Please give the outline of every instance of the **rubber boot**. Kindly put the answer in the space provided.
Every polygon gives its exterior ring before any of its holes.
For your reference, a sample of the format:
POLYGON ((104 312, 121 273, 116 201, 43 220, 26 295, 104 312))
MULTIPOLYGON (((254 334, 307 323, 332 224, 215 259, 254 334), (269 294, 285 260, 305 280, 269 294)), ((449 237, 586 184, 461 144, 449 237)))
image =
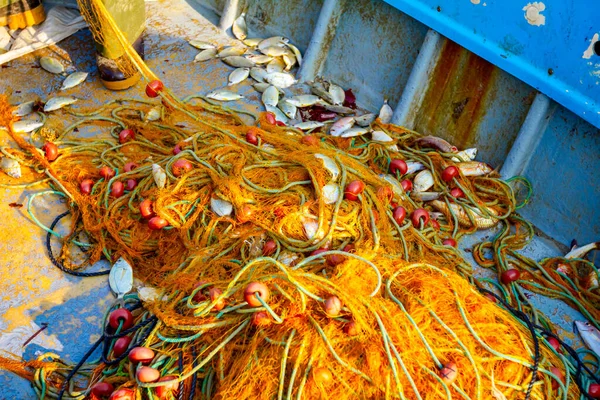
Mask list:
POLYGON ((7 26, 12 30, 20 29, 39 24, 45 20, 46 16, 41 0, 0 0, 0 27, 7 26))

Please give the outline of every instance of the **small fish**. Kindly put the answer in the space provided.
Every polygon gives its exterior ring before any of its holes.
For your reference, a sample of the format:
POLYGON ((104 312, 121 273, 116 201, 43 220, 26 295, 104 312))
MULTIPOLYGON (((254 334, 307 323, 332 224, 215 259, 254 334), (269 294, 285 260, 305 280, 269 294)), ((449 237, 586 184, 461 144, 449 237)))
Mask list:
POLYGON ((152 164, 152 173, 154 181, 157 186, 157 187, 161 189, 165 187, 166 183, 166 174, 164 170, 160 165, 156 164, 152 164))
POLYGON ((494 171, 490 166, 484 163, 480 162, 468 161, 470 162, 465 162, 457 163, 456 165, 461 172, 463 176, 481 176, 486 175, 494 171))
POLYGON ((266 81, 271 84, 279 88, 286 88, 291 86, 297 82, 293 75, 286 73, 275 72, 269 73, 266 77, 266 81))
POLYGON ((284 71, 288 72, 289 71, 296 65, 296 59, 294 55, 286 53, 282 55, 282 61, 284 62, 285 66, 284 71))
POLYGON ((111 289, 118 299, 122 299, 124 295, 128 293, 132 290, 133 286, 133 273, 131 265, 123 258, 119 258, 111 268, 109 275, 109 284, 111 289))
POLYGON ((295 128, 305 131, 315 129, 323 126, 325 125, 321 122, 313 121, 306 121, 304 122, 298 123, 292 126, 295 128))
POLYGON ((263 39, 261 38, 252 38, 248 39, 248 38, 242 41, 245 45, 251 48, 256 48, 258 45, 263 39))
POLYGON ((194 47, 200 50, 215 49, 216 49, 216 45, 213 44, 205 41, 199 40, 190 40, 188 43, 194 47))
POLYGON ((384 142, 392 142, 393 140, 393 138, 392 138, 384 132, 382 131, 377 130, 372 132, 372 139, 373 141, 384 142))
POLYGON ((443 193, 437 192, 419 192, 413 191, 410 196, 416 200, 424 202, 436 200, 440 198, 442 194, 443 193))
POLYGON ((265 82, 258 82, 251 85, 255 88, 254 89, 261 93, 264 93, 265 90, 272 85, 269 84, 265 82))
POLYGON ((599 284, 598 275, 595 270, 591 270, 583 279, 583 286, 586 290, 590 290, 595 289, 599 287, 599 284))
POLYGON ((409 174, 420 171, 424 169, 425 169, 425 165, 419 162, 407 161, 406 163, 408 168, 406 174, 409 174))
POLYGON ((213 91, 207 94, 206 96, 207 98, 219 101, 231 101, 238 100, 243 98, 245 97, 236 93, 224 90, 219 90, 217 91, 213 91))
POLYGON ((308 107, 316 104, 319 102, 320 98, 314 95, 297 95, 299 96, 294 96, 289 99, 288 100, 289 103, 297 107, 308 107))
POLYGON ((368 113, 358 117, 355 117, 356 124, 362 127, 368 127, 375 121, 376 117, 376 115, 372 113, 368 113))
POLYGON ((22 117, 27 115, 33 112, 34 111, 35 101, 30 101, 28 102, 22 103, 19 105, 12 111, 12 115, 19 117, 22 117))
POLYGON ((361 136, 369 132, 369 130, 365 128, 359 127, 354 127, 347 130, 341 134, 342 139, 343 138, 347 138, 361 136))
POLYGON ((228 85, 233 85, 238 84, 242 82, 248 78, 250 69, 248 68, 237 68, 229 75, 228 80, 228 85))
POLYGON ((62 86, 60 90, 66 90, 74 87, 80 84, 85 81, 85 80, 89 74, 86 72, 75 72, 71 74, 63 81, 63 82, 62 86))
MULTIPOLYGON (((324 88, 321 82, 313 82, 311 85, 311 93, 318 96, 322 99, 328 103, 333 104, 334 100, 331 96, 329 92, 324 88)), ((349 109, 351 113, 355 112, 353 110, 349 109)), ((334 110, 329 110, 332 111, 334 110)))
POLYGON ((302 55, 298 48, 292 44, 290 43, 286 43, 286 46, 291 49, 294 54, 296 61, 300 67, 302 64, 302 59, 303 61, 302 55))
POLYGON ((40 58, 39 62, 41 67, 45 70, 51 73, 56 74, 60 74, 64 73, 65 69, 63 65, 57 60, 54 58, 45 56, 40 58))
POLYGON ((266 105, 265 106, 266 111, 273 113, 275 116, 276 121, 279 121, 285 124, 288 124, 289 120, 285 114, 278 108, 276 106, 266 105))
POLYGON ((210 204, 211 206, 211 210, 220 217, 227 216, 231 215, 233 210, 233 205, 229 202, 221 199, 215 198, 211 198, 210 204))
POLYGON ((16 122, 12 124, 12 130, 16 133, 28 133, 36 130, 44 125, 44 123, 39 121, 23 120, 16 122))
POLYGON ((271 85, 262 93, 261 99, 262 101, 265 106, 270 105, 268 106, 276 107, 279 101, 279 91, 275 86, 271 85))
POLYGON ((600 240, 599 242, 595 242, 579 247, 577 247, 573 249, 568 253, 565 256, 566 259, 570 259, 583 258, 589 251, 600 249, 600 240))
MULTIPOLYGON (((460 225, 469 228, 473 226, 469 215, 474 219, 476 229, 488 229, 498 224, 499 220, 495 218, 481 216, 476 212, 467 206, 461 206, 455 203, 450 203, 450 205, 452 212, 457 218, 460 225)), ((452 221, 452 216, 445 201, 434 200, 430 204, 436 209, 444 214, 447 220, 452 221)), ((489 214, 494 215, 498 214, 488 207, 487 210, 489 214)))
POLYGON ((474 160, 477 154, 478 149, 474 148, 470 148, 464 150, 457 153, 456 156, 451 157, 451 160, 455 162, 466 162, 474 160))
POLYGON ((287 117, 291 119, 295 118, 295 117, 297 113, 297 107, 289 103, 287 98, 284 98, 278 102, 278 107, 287 117))
POLYGON ((280 72, 281 73, 283 72, 286 66, 282 59, 278 59, 280 58, 275 58, 267 64, 266 69, 268 74, 280 72))
POLYGON ((226 47, 218 51, 217 57, 219 58, 223 58, 235 56, 242 56, 246 51, 246 49, 241 47, 226 47))
POLYGON ((282 47, 276 46, 270 46, 272 47, 267 47, 259 50, 263 53, 263 54, 272 57, 279 57, 284 55, 287 51, 287 49, 282 47))
POLYGON ((203 50, 199 53, 198 53, 194 59, 194 62, 202 62, 210 60, 215 58, 217 54, 217 49, 215 48, 210 48, 203 50))
POLYGON ((329 183, 322 188, 322 193, 325 204, 333 204, 337 202, 340 197, 341 193, 339 186, 333 183, 329 183))
POLYGON ((251 60, 241 56, 230 56, 222 58, 222 61, 226 64, 233 67, 240 68, 250 68, 255 67, 256 64, 251 60))
POLYGON ((260 54, 259 55, 255 54, 250 54, 245 56, 245 57, 253 62, 257 65, 267 64, 273 60, 273 58, 269 56, 260 54))
POLYGON ((319 153, 315 154, 314 153, 314 157, 318 159, 322 160, 324 167, 330 172, 332 176, 331 180, 336 181, 340 174, 340 170, 337 164, 334 160, 327 156, 319 153))
POLYGON ((423 170, 416 175, 413 182, 414 186, 414 192, 425 192, 429 189, 434 185, 434 181, 432 173, 428 170, 423 170))
POLYGON ((345 99, 345 93, 343 89, 339 86, 334 84, 330 84, 329 87, 328 92, 333 100, 333 104, 336 105, 341 106, 343 103, 345 99))
POLYGON ((596 355, 600 356, 600 331, 589 322, 575 321, 574 323, 577 330, 588 348, 593 351, 596 355))
POLYGON ((43 111, 46 112, 54 111, 69 105, 74 104, 77 100, 76 98, 70 97, 56 97, 47 101, 45 104, 43 111))
POLYGON ((281 36, 272 36, 274 37, 267 38, 261 41, 258 45, 258 49, 262 51, 262 50, 267 48, 270 47, 277 46, 281 47, 286 46, 287 43, 289 43, 289 39, 285 38, 281 36))
POLYGON ((443 139, 438 137, 432 136, 425 136, 417 139, 417 143, 423 146, 437 149, 447 153, 458 153, 458 149, 443 139))
POLYGON ((19 178, 22 176, 20 164, 15 160, 7 157, 3 157, 0 161, 0 168, 8 175, 13 178, 19 178))
POLYGON ((329 134, 337 137, 349 129, 353 126, 355 121, 354 117, 343 117, 332 125, 329 131, 329 134))
POLYGON ((161 110, 160 106, 155 106, 157 107, 152 107, 146 114, 144 117, 144 121, 146 122, 150 122, 159 120, 161 117, 161 110))
POLYGON ((379 118, 381 122, 385 124, 389 124, 391 120, 393 115, 393 111, 391 107, 389 105, 387 100, 388 99, 384 100, 384 103, 379 112, 379 118))
POLYGON ((391 184, 392 188, 393 191, 395 195, 401 198, 405 198, 405 194, 404 190, 401 185, 395 177, 389 174, 385 174, 387 175, 380 175, 385 181, 391 184))
POLYGON ((245 19, 245 13, 242 13, 234 22, 232 26, 232 32, 237 39, 241 41, 245 40, 247 37, 247 25, 245 19))
POLYGON ((268 74, 266 70, 262 68, 256 67, 254 67, 250 69, 250 76, 255 80, 258 82, 264 82, 266 77, 268 74))

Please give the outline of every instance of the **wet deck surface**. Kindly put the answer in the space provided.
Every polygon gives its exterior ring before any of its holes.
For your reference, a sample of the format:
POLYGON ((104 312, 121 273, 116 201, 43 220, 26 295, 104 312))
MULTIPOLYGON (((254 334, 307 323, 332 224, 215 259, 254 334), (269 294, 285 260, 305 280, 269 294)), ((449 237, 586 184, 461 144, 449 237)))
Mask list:
MULTIPOLYGON (((104 312, 115 298, 109 290, 107 277, 79 278, 68 276, 51 264, 45 244, 46 233, 33 222, 27 211, 27 203, 32 194, 48 189, 40 185, 29 190, 13 189, 0 191, 1 230, 0 241, 0 350, 9 351, 26 359, 35 358, 37 354, 49 351, 58 354, 64 361, 76 363, 100 335, 104 312), (48 327, 24 348, 23 343, 46 322, 48 327), (9 203, 25 204, 20 208, 10 207, 9 203)), ((191 62, 198 51, 187 44, 187 40, 194 38, 225 45, 237 42, 219 32, 213 24, 201 14, 206 12, 181 0, 163 1, 148 3, 148 26, 145 38, 146 59, 148 64, 175 93, 182 97, 197 93, 205 94, 214 89, 224 86, 232 69, 216 60, 196 64, 191 62)), ((51 48, 44 49, 3 66, 0 70, 0 91, 9 95, 12 104, 38 99, 44 100, 56 94, 64 78, 49 73, 37 67, 39 57, 47 55, 63 59, 70 69, 89 72, 90 76, 84 84, 63 93, 77 97, 80 105, 90 109, 111 100, 122 98, 142 98, 144 86, 143 82, 128 91, 115 93, 104 89, 98 79, 94 58, 93 42, 89 31, 85 30, 51 48)), ((534 300, 552 321, 563 326, 565 339, 574 339, 570 324, 579 315, 561 303, 534 296, 534 300)), ((36 397, 29 383, 13 375, 0 371, 1 399, 27 399, 36 397)), ((66 209, 59 198, 50 195, 35 198, 32 210, 43 224, 48 225, 66 209)), ((235 102, 232 107, 254 112, 259 110, 259 94, 247 84, 232 88, 247 96, 243 102, 235 102)), ((557 255, 562 252, 552 242, 539 238, 525 253, 535 259, 557 255)), ((484 232, 460 242, 460 249, 468 249, 480 239, 494 233, 484 232)), ((0 132, 0 145, 11 145, 7 134, 0 132)), ((60 223, 63 228, 68 226, 68 217, 60 223)))

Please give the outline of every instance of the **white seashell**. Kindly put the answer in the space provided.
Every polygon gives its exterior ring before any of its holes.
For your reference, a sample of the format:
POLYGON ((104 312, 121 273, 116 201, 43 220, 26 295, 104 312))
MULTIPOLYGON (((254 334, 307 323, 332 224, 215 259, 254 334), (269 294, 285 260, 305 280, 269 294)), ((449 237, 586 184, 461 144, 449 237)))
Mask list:
POLYGON ((322 192, 325 203, 326 204, 333 204, 337 202, 340 197, 341 193, 339 186, 333 183, 329 183, 322 188, 322 192))
POLYGON ((315 158, 322 160, 324 167, 330 172, 332 176, 331 180, 336 181, 340 174, 340 170, 337 164, 334 160, 327 156, 319 153, 315 153, 317 154, 314 154, 315 158))
POLYGON ((342 139, 343 138, 347 138, 359 136, 363 135, 369 132, 369 129, 365 128, 358 127, 354 127, 347 130, 341 134, 342 139))
POLYGON ((247 58, 240 56, 228 56, 228 57, 221 58, 223 62, 230 66, 238 68, 251 68, 255 66, 256 64, 251 60, 247 58))
POLYGON ((419 162, 407 161, 406 163, 408 168, 407 170, 407 174, 410 174, 425 169, 425 165, 419 162))
POLYGON ((258 45, 258 49, 262 51, 264 49, 275 46, 284 47, 289 41, 290 40, 281 36, 272 36, 274 37, 267 38, 261 41, 258 45))
POLYGON ((211 206, 211 210, 221 217, 231 215, 233 210, 233 205, 229 202, 221 199, 215 198, 211 198, 210 204, 211 206))
POLYGON ((384 132, 382 131, 377 130, 372 132, 372 139, 373 141, 386 142, 392 142, 393 140, 393 138, 392 138, 384 132))
POLYGON ((156 106, 151 108, 145 116, 143 121, 149 122, 156 121, 160 119, 161 117, 161 108, 160 106, 156 106))
POLYGON ((376 115, 372 113, 368 113, 358 117, 355 117, 355 120, 356 124, 362 127, 367 127, 371 125, 374 121, 376 119, 376 115))
POLYGON ((306 121, 293 125, 293 127, 304 131, 318 128, 324 126, 324 123, 315 121, 306 121))
POLYGON ((288 100, 289 103, 297 107, 308 107, 313 105, 320 101, 320 97, 313 95, 297 95, 299 96, 294 96, 289 99, 288 100))
POLYGON ((303 229, 306 237, 310 240, 316 237, 319 229, 319 225, 318 222, 312 219, 306 219, 305 217, 303 224, 303 229))
POLYGON ((272 61, 273 59, 272 57, 265 55, 259 54, 261 55, 251 54, 250 55, 246 55, 245 57, 253 62, 258 65, 266 64, 272 61))
POLYGON ((238 100, 244 98, 243 96, 229 91, 223 90, 219 90, 217 91, 213 91, 206 95, 206 97, 212 99, 220 101, 231 101, 238 100))
POLYGON ((6 157, 5 157, 0 160, 0 168, 8 175, 13 178, 19 178, 22 176, 20 164, 16 160, 6 157))
POLYGON ((384 103, 380 110, 379 114, 379 118, 382 123, 386 124, 390 123, 391 120, 393 115, 393 111, 386 100, 384 100, 384 103))
POLYGON ((45 56, 40 58, 39 62, 41 67, 45 70, 51 73, 56 74, 62 74, 65 70, 63 65, 57 60, 54 58, 45 56))
POLYGON ((152 164, 152 173, 154 181, 157 186, 157 187, 161 189, 165 187, 166 183, 166 175, 165 171, 160 165, 156 164, 152 164))
POLYGON ((339 86, 334 84, 330 84, 329 87, 328 91, 333 101, 334 106, 335 105, 342 105, 345 99, 345 93, 343 89, 339 86))
POLYGON ((291 49, 294 54, 296 61, 300 67, 302 64, 302 59, 303 61, 302 55, 298 48, 292 44, 290 43, 286 43, 286 46, 291 49))
POLYGON ((471 148, 458 152, 455 156, 451 157, 451 160, 455 162, 465 162, 474 160, 477 154, 477 148, 471 148))
POLYGON ((220 58, 225 58, 235 56, 242 56, 246 51, 246 49, 242 47, 226 47, 217 52, 217 57, 220 58))
POLYGON ((431 188, 434 184, 433 174, 428 170, 423 170, 416 175, 413 182, 414 186, 414 192, 424 192, 431 188))
POLYGON ((349 129, 353 126, 355 121, 354 117, 343 117, 332 125, 329 131, 329 135, 330 134, 337 137, 349 129))
POLYGON ((275 72, 267 74, 266 79, 267 82, 279 88, 286 88, 291 86, 297 82, 293 75, 286 73, 278 72, 275 72))
POLYGON ((43 122, 37 121, 26 120, 22 120, 14 123, 13 122, 12 129, 15 133, 28 133, 33 131, 43 126, 44 124, 43 122))
POLYGON ((282 59, 276 58, 269 62, 266 67, 267 73, 272 73, 279 72, 279 73, 283 72, 286 66, 282 59))
POLYGON ((279 57, 287 53, 287 49, 282 47, 276 46, 271 46, 259 50, 263 53, 263 54, 272 57, 279 57))
POLYGON ((47 101, 44 107, 44 112, 48 112, 57 110, 64 107, 72 104, 76 102, 77 100, 76 98, 70 97, 56 97, 47 101))
POLYGON ((258 67, 254 67, 250 69, 250 76, 255 80, 258 82, 264 82, 266 77, 269 73, 264 69, 258 67))
POLYGON ((199 50, 214 49, 217 47, 213 44, 205 41, 197 40, 190 40, 188 43, 199 50))
POLYGON ((33 112, 35 103, 34 101, 30 101, 28 102, 22 103, 15 108, 12 112, 12 115, 16 116, 21 117, 25 116, 33 112))
POLYGON ((245 13, 242 13, 234 22, 232 26, 232 32, 237 39, 241 41, 242 41, 247 38, 247 27, 245 19, 245 13))
POLYGON ((214 59, 217 55, 218 50, 215 48, 209 48, 202 51, 195 56, 194 61, 195 62, 201 62, 206 61, 212 59, 214 59))
POLYGON ((239 83, 242 82, 248 78, 250 69, 248 68, 237 68, 229 75, 228 80, 228 85, 234 85, 239 83))
POLYGON ((62 86, 60 90, 64 90, 72 88, 82 83, 86 79, 89 74, 85 72, 75 72, 71 74, 63 81, 63 82, 62 86))
POLYGON ((253 88, 259 92, 262 93, 269 87, 273 85, 263 82, 258 82, 253 84, 252 83, 253 88))
POLYGON ((297 107, 289 103, 287 98, 283 98, 285 99, 280 100, 278 104, 278 108, 280 108, 283 113, 289 118, 291 119, 295 118, 295 117, 297 113, 297 107))
POLYGON ((262 93, 261 99, 262 101, 265 106, 270 105, 268 106, 276 107, 279 101, 279 92, 278 90, 275 86, 271 85, 262 93))
POLYGON ((261 38, 247 38, 241 41, 247 46, 253 48, 257 47, 259 43, 264 39, 261 38))
POLYGON ((266 112, 267 111, 272 113, 275 115, 275 119, 286 124, 290 121, 287 117, 278 107, 269 105, 265 105, 266 112))

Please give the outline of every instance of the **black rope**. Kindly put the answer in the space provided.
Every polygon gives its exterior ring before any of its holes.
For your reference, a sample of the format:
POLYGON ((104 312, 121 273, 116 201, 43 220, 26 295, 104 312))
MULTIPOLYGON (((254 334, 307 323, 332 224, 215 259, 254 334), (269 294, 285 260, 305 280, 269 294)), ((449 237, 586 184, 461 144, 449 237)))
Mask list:
MULTIPOLYGON (((196 390, 197 382, 197 373, 193 373, 192 380, 190 392, 188 399, 189 400, 194 400, 194 395, 196 390)), ((196 355, 197 357, 195 346, 192 346, 192 351, 193 363, 192 365, 194 369, 197 365, 196 360, 196 355)))
POLYGON ((70 381, 77 372, 96 349, 100 345, 104 339, 104 336, 101 336, 73 369, 67 376, 64 381, 60 391, 58 394, 58 400, 62 400, 64 393, 66 390, 70 381))
POLYGON ((576 371, 574 375, 574 381, 579 388, 582 396, 590 400, 595 400, 587 392, 583 385, 581 378, 583 368, 588 375, 597 383, 600 384, 600 378, 597 376, 588 368, 574 349, 560 339, 557 335, 543 327, 532 322, 527 314, 511 306, 502 298, 495 293, 482 287, 478 287, 480 292, 491 295, 501 303, 508 311, 527 324, 528 328, 531 332, 535 347, 535 353, 534 366, 532 370, 533 376, 532 380, 529 385, 525 399, 528 400, 535 380, 536 379, 539 361, 539 342, 536 331, 538 331, 547 337, 552 337, 557 340, 562 347, 576 363, 576 371))
MULTIPOLYGON (((104 271, 92 272, 82 272, 74 271, 66 267, 59 261, 55 258, 52 249, 51 244, 51 240, 52 234, 48 231, 46 238, 46 246, 48 253, 49 258, 54 265, 62 271, 66 273, 74 276, 85 277, 92 277, 97 276, 106 275, 110 273, 110 269, 104 271)), ((67 211, 58 216, 52 223, 49 230, 53 231, 55 227, 59 222, 63 218, 71 212, 67 211)))
MULTIPOLYGON (((178 400, 184 400, 184 391, 185 389, 184 380, 183 380, 179 382, 178 395, 178 400)), ((183 373, 183 351, 179 351, 178 364, 178 368, 180 375, 183 373)))

